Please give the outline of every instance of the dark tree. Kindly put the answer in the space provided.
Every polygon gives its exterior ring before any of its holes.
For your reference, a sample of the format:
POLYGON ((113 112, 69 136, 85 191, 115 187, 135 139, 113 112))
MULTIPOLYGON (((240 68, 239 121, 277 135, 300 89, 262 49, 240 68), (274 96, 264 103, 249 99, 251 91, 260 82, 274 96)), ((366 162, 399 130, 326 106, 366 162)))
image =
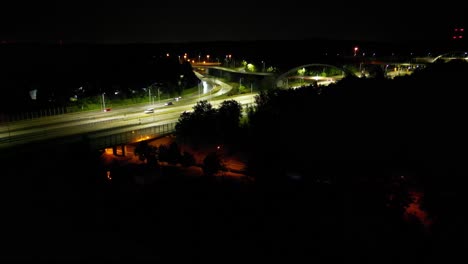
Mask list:
POLYGON ((242 105, 238 101, 232 100, 227 100, 222 102, 218 110, 216 118, 217 122, 216 121, 217 127, 217 134, 218 140, 222 143, 230 143, 235 142, 236 137, 239 133, 240 125, 240 120, 242 116, 242 105))
POLYGON ((146 161, 147 164, 155 164, 157 160, 157 147, 156 147, 149 145, 147 141, 142 141, 140 142, 139 142, 134 151, 135 153, 141 161, 146 161))
POLYGON ((217 112, 208 101, 204 100, 198 102, 193 108, 193 112, 188 113, 186 112, 181 114, 175 128, 177 137, 181 140, 189 143, 193 145, 197 146, 201 144, 208 144, 212 142, 216 135, 216 114, 217 112))
POLYGON ((192 153, 190 153, 186 151, 184 151, 181 156, 180 158, 180 162, 182 166, 187 167, 192 166, 196 164, 195 159, 192 153))
POLYGON ((158 153, 159 161, 161 161, 168 162, 170 159, 169 149, 167 145, 161 144, 158 149, 158 153))
POLYGON ((220 170, 224 169, 224 163, 223 165, 222 159, 219 153, 217 152, 209 152, 203 161, 203 170, 205 175, 208 176, 212 176, 216 174, 220 170))
POLYGON ((176 141, 172 142, 171 142, 168 149, 168 159, 167 161, 171 164, 176 164, 180 162, 181 154, 180 148, 176 141))

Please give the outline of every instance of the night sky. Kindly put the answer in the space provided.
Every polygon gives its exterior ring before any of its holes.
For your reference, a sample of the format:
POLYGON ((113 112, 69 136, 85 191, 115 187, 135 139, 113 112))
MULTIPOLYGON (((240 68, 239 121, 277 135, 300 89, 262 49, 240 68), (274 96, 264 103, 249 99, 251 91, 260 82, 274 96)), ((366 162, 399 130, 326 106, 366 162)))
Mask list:
POLYGON ((210 0, 186 2, 182 1, 70 1, 12 1, 2 4, 0 19, 0 42, 56 42, 61 40, 67 42, 110 43, 145 43, 196 42, 234 40, 265 40, 317 38, 382 41, 442 40, 450 39, 451 29, 465 25, 463 10, 459 1, 448 0, 431 3, 423 0, 420 5, 414 1, 304 1, 293 0, 276 2, 272 1, 214 1, 210 0))

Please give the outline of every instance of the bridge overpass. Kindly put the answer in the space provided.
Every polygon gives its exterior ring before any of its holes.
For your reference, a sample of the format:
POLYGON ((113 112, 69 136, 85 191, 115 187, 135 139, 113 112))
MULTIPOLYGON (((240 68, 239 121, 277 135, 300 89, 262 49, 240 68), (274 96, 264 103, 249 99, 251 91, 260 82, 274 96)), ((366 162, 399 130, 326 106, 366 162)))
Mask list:
POLYGON ((425 67, 428 63, 433 63, 433 60, 425 60, 417 58, 389 57, 372 57, 354 56, 352 57, 333 57, 317 58, 317 62, 304 64, 282 64, 285 70, 273 72, 248 71, 243 67, 230 68, 220 66, 221 63, 192 63, 194 70, 222 78, 226 77, 233 82, 239 82, 246 78, 250 78, 250 82, 259 82, 264 81, 263 84, 255 84, 262 85, 266 88, 282 88, 284 89, 298 87, 305 85, 327 85, 337 82, 346 76, 369 77, 373 77, 379 74, 389 78, 410 74, 417 68, 425 67))

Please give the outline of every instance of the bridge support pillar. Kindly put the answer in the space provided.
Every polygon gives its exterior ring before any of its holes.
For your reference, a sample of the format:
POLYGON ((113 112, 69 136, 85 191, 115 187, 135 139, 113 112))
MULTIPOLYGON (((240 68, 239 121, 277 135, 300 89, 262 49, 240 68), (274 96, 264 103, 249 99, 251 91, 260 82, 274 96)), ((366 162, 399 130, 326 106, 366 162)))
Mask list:
POLYGON ((122 152, 122 156, 126 156, 126 145, 122 144, 121 147, 122 152))
POLYGON ((126 154, 126 145, 124 144, 115 146, 112 147, 113 153, 113 155, 118 156, 125 156, 126 154))

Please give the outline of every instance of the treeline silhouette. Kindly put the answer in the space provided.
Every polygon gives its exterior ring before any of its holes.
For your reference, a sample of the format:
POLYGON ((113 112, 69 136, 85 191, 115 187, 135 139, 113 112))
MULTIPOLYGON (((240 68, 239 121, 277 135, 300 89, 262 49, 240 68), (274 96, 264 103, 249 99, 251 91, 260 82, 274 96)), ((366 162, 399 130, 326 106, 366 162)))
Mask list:
MULTIPOLYGON (((0 86, 2 91, 0 112, 5 113, 16 113, 45 110, 64 107, 80 106, 89 101, 99 104, 101 94, 106 92, 106 99, 113 100, 147 96, 148 92, 144 88, 152 86, 164 94, 178 94, 184 89, 196 86, 199 81, 188 62, 180 63, 176 56, 167 57, 165 51, 158 48, 151 49, 145 46, 123 45, 89 45, 83 44, 58 46, 45 44, 29 45, 22 45, 1 46, 2 62, 0 68, 2 75, 0 86), (31 98, 30 91, 36 91, 36 99, 31 98)), ((158 94, 155 89, 152 94, 158 94)))

